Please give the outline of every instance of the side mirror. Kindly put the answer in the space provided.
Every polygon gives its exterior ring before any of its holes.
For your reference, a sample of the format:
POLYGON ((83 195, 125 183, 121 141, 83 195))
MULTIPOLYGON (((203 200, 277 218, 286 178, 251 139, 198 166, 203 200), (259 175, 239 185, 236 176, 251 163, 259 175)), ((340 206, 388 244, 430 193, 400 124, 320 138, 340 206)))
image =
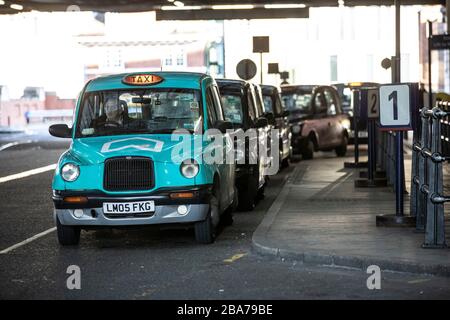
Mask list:
POLYGON ((268 126, 269 122, 268 122, 267 118, 263 117, 259 117, 256 121, 256 125, 255 123, 256 128, 262 128, 268 126))
POLYGON ((232 129, 233 129, 233 126, 231 122, 227 121, 218 120, 214 126, 214 128, 218 129, 221 133, 225 134, 227 130, 232 129))
POLYGON ((54 124, 49 127, 49 132, 52 136, 62 138, 71 138, 72 134, 72 129, 67 126, 67 124, 54 124))

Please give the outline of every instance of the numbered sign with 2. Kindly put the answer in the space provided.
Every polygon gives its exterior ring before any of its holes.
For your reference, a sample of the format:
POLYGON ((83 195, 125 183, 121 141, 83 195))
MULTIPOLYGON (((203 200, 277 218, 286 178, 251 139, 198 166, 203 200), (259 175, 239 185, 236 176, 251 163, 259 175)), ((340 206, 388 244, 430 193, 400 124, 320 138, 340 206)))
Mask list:
POLYGON ((385 130, 411 130, 411 109, 410 88, 408 84, 390 84, 380 86, 379 91, 379 105, 380 127, 385 130))
POLYGON ((368 117, 370 119, 375 119, 379 117, 379 98, 378 89, 369 89, 367 93, 368 117))

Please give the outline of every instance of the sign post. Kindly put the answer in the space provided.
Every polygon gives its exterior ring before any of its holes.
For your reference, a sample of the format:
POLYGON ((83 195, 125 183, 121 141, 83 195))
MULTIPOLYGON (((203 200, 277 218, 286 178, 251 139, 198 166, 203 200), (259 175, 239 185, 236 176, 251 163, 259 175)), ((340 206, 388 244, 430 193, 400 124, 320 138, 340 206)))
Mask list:
POLYGON ((385 131, 389 131, 389 134, 395 134, 396 147, 395 148, 395 173, 396 211, 395 215, 377 215, 376 220, 377 226, 392 226, 411 227, 415 226, 415 216, 404 216, 404 167, 403 144, 403 131, 412 130, 412 118, 411 116, 415 99, 412 98, 411 94, 412 92, 410 84, 395 83, 379 86, 379 120, 380 130, 385 131))
POLYGON ((361 179, 355 179, 355 187, 364 187, 368 188, 379 187, 385 187, 387 184, 387 179, 381 175, 376 176, 376 122, 379 117, 379 96, 377 88, 361 88, 361 103, 366 111, 367 109, 367 120, 368 142, 368 160, 367 173, 363 171, 360 174, 361 179))
POLYGON ((253 53, 260 53, 260 83, 263 84, 263 53, 268 53, 269 51, 269 37, 267 36, 256 36, 254 37, 253 38, 253 53))

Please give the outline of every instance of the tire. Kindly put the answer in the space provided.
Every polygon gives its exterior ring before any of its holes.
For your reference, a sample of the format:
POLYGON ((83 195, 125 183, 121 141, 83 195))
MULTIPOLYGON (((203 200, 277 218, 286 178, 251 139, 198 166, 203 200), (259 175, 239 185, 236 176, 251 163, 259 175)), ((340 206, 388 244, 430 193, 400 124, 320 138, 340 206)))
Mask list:
POLYGON ((290 157, 288 157, 284 159, 281 162, 281 168, 285 168, 289 167, 290 163, 290 157))
POLYGON ((57 233, 59 244, 63 246, 74 246, 79 244, 80 238, 80 234, 81 230, 79 227, 67 226, 61 224, 58 218, 56 218, 57 229, 57 233))
POLYGON ((305 148, 303 149, 301 153, 304 160, 308 160, 313 159, 314 155, 314 149, 315 149, 313 140, 310 138, 308 138, 305 148))
POLYGON ((264 185, 258 190, 257 195, 257 200, 261 200, 264 199, 265 195, 265 185, 264 185))
POLYGON ((231 207, 230 207, 222 214, 221 219, 222 225, 226 226, 230 226, 232 225, 234 221, 233 216, 233 211, 231 207))
MULTIPOLYGON (((195 238, 198 243, 205 244, 210 244, 214 242, 216 234, 215 226, 213 224, 212 218, 212 214, 213 210, 219 210, 219 206, 220 200, 216 197, 220 196, 220 192, 215 188, 211 197, 209 205, 209 210, 206 218, 204 221, 196 222, 194 227, 195 229, 195 238)), ((216 213, 219 214, 219 212, 216 213)))
POLYGON ((340 157, 345 157, 347 152, 348 141, 348 137, 346 136, 343 137, 343 142, 341 146, 337 147, 335 150, 337 156, 340 157))
POLYGON ((256 199, 258 195, 259 180, 258 177, 259 174, 257 168, 252 175, 248 176, 247 181, 241 184, 239 190, 239 210, 244 211, 252 211, 255 207, 256 203, 256 199))

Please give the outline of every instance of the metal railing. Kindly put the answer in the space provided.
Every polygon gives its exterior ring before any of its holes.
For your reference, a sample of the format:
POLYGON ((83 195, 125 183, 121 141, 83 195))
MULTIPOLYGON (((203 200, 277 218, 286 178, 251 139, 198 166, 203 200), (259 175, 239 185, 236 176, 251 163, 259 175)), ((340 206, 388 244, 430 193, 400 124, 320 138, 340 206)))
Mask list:
POLYGON ((449 138, 450 128, 449 122, 450 110, 450 104, 447 102, 438 102, 433 109, 423 108, 420 113, 421 117, 420 126, 418 126, 414 132, 411 191, 410 207, 411 215, 416 216, 416 229, 425 232, 425 240, 422 247, 431 248, 439 248, 446 247, 445 228, 444 203, 450 201, 450 197, 443 195, 443 161, 450 160, 448 153, 450 150, 449 138))

